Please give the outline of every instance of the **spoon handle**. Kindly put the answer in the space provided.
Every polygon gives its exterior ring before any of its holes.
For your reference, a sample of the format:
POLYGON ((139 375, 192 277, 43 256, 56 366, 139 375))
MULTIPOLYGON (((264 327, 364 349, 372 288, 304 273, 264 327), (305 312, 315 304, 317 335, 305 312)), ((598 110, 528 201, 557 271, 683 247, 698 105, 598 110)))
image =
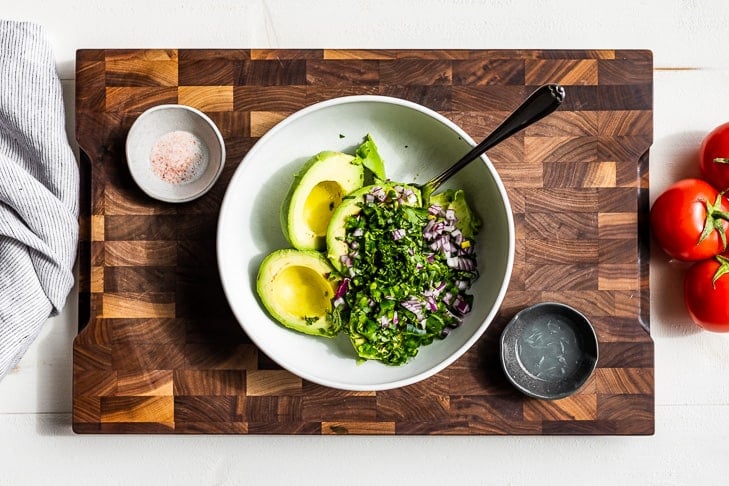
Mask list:
POLYGON ((518 107, 488 136, 449 168, 423 185, 422 190, 423 200, 427 201, 432 193, 444 182, 472 161, 497 144, 556 110, 565 98, 565 92, 563 87, 557 84, 547 84, 538 88, 518 107))

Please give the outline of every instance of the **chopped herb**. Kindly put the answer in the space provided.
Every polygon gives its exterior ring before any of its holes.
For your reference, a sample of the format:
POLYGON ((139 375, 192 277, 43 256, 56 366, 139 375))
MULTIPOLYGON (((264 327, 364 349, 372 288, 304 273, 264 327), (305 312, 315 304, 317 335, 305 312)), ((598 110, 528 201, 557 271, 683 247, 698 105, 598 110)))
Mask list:
POLYGON ((364 199, 361 211, 347 220, 345 239, 351 251, 345 257, 346 288, 343 293, 344 305, 335 306, 333 313, 339 321, 347 323, 345 328, 360 358, 375 359, 391 365, 399 365, 416 356, 420 347, 445 337, 451 329, 460 325, 463 316, 470 310, 473 297, 465 292, 478 276, 473 247, 457 228, 454 212, 435 206, 424 208, 413 205, 404 186, 381 187, 377 185, 364 199))

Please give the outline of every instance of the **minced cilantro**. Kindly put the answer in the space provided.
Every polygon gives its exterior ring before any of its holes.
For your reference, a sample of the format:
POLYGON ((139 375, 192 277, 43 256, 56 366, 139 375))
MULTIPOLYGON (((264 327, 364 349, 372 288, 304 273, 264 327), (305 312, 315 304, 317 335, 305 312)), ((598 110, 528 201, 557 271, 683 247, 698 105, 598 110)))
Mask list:
POLYGON ((445 337, 451 328, 457 327, 471 306, 472 296, 465 292, 477 275, 472 242, 464 237, 456 227, 454 211, 435 206, 427 208, 411 205, 404 186, 384 186, 375 188, 365 199, 358 214, 349 218, 346 223, 346 239, 350 252, 343 257, 345 261, 342 300, 334 309, 332 317, 343 323, 359 356, 365 359, 376 359, 391 365, 399 365, 416 356, 420 347, 445 337))

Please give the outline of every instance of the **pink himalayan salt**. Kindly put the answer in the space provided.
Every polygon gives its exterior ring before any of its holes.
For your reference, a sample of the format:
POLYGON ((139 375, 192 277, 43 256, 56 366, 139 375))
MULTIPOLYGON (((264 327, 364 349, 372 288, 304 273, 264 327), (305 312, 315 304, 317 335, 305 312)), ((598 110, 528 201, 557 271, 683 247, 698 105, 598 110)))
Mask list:
POLYGON ((182 184, 191 182, 198 178, 203 172, 203 148, 199 139, 194 135, 186 131, 174 131, 161 136, 155 143, 150 154, 150 161, 153 172, 164 181, 173 184, 182 184))

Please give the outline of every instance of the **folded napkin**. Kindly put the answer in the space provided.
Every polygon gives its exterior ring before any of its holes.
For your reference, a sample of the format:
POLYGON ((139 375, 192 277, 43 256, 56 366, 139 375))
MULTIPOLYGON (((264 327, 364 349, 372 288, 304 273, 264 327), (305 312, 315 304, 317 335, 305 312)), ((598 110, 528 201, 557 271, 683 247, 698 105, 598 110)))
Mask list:
POLYGON ((0 20, 0 380, 15 366, 38 334, 48 317, 57 313, 63 306, 74 281, 73 269, 78 241, 78 212, 79 178, 78 166, 65 131, 62 91, 50 45, 42 28, 31 23, 0 20))

